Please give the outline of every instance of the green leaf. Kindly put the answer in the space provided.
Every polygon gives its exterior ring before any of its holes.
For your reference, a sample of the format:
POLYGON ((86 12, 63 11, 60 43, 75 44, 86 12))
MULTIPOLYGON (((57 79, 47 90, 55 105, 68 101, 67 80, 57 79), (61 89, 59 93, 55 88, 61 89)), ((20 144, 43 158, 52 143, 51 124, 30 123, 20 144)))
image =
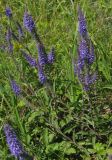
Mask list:
POLYGON ((48 129, 46 127, 43 132, 43 137, 42 135, 43 142, 45 145, 46 146, 47 146, 49 142, 48 133, 48 129))
POLYGON ((112 85, 106 85, 102 88, 107 89, 108 89, 112 90, 112 85))
POLYGON ((72 154, 76 153, 76 150, 74 148, 70 148, 66 150, 65 154, 69 155, 72 154))
POLYGON ((20 100, 18 104, 18 107, 23 108, 21 107, 25 106, 25 101, 24 100, 20 100))

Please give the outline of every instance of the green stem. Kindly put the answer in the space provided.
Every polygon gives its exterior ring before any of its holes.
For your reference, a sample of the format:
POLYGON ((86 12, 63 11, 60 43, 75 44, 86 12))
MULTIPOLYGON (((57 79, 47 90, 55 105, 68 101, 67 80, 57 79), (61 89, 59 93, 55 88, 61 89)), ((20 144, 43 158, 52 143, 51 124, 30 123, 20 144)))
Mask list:
POLYGON ((15 102, 14 105, 14 110, 16 117, 16 119, 19 125, 21 131, 25 138, 25 131, 22 124, 19 113, 17 107, 17 96, 14 101, 15 102))

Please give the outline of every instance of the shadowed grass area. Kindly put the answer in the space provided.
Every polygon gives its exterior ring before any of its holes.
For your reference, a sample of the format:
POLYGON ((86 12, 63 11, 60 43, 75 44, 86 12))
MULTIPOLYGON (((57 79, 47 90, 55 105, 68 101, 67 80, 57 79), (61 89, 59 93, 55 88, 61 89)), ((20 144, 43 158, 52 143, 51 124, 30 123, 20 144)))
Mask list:
POLYGON ((78 1, 68 0, 36 0, 32 1, 28 0, 26 2, 14 0, 9 1, 1 0, 0 5, 0 36, 1 34, 0 43, 0 127, 0 159, 5 160, 13 160, 14 158, 11 154, 8 148, 3 130, 3 126, 7 123, 11 124, 28 153, 36 159, 41 160, 92 160, 107 160, 108 154, 112 154, 112 117, 111 113, 112 99, 112 40, 111 32, 112 24, 112 2, 103 0, 95 1, 90 0, 86 1, 82 0, 78 1), (97 72, 97 80, 93 86, 90 93, 83 91, 82 86, 79 82, 78 78, 74 73, 73 61, 77 59, 77 50, 79 41, 78 28, 78 4, 82 9, 86 18, 88 31, 95 48, 95 62, 91 68, 97 72), (25 28, 23 24, 23 16, 25 11, 28 11, 32 16, 35 23, 37 33, 44 45, 47 55, 53 46, 55 49, 55 63, 46 66, 45 73, 48 80, 43 86, 39 81, 38 74, 38 69, 34 67, 31 67, 22 54, 22 50, 37 60, 38 56, 37 43, 32 35, 25 28), (13 51, 11 54, 8 50, 8 44, 6 40, 7 28, 11 28, 13 35, 10 42, 13 44, 13 51), (21 89, 21 94, 17 97, 13 92, 10 81, 14 79, 21 89), (5 14, 5 7, 10 7, 12 11, 12 16, 11 21, 5 14), (24 37, 19 37, 17 22, 19 22, 22 28, 24 37))

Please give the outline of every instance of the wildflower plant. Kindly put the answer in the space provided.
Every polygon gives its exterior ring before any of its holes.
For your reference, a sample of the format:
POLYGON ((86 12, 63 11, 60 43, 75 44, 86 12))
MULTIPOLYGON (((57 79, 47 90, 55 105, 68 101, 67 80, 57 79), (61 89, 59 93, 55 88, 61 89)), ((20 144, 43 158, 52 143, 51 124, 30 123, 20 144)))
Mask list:
POLYGON ((48 61, 48 63, 53 64, 55 60, 55 51, 53 46, 50 52, 47 57, 48 61))
POLYGON ((16 96, 20 95, 21 91, 20 87, 18 86, 15 80, 11 80, 11 87, 13 91, 16 96))
POLYGON ((79 38, 78 53, 77 64, 75 66, 75 72, 77 75, 81 84, 82 84, 83 88, 85 91, 89 91, 91 87, 91 85, 95 82, 96 78, 96 73, 93 73, 92 69, 91 71, 91 66, 94 62, 95 58, 94 47, 92 42, 90 38, 89 37, 88 30, 87 32, 86 20, 84 15, 82 11, 79 6, 78 13, 78 18, 79 26, 78 24, 79 31, 78 29, 79 33, 79 38))
POLYGON ((26 12, 25 11, 23 20, 24 26, 29 32, 34 32, 35 28, 35 24, 31 15, 30 16, 28 12, 26 12))
POLYGON ((6 12, 6 16, 9 18, 13 17, 12 16, 12 13, 11 8, 7 7, 5 11, 6 12))
POLYGON ((47 55, 45 51, 44 45, 42 43, 38 43, 37 45, 38 53, 38 62, 40 66, 45 66, 47 63, 47 55))
MULTIPOLYGON (((1 41, 5 47, 0 54, 0 82, 1 80, 0 90, 1 108, 0 106, 1 123, 7 120, 18 127, 20 136, 19 136, 9 124, 4 124, 4 131, 6 139, 10 152, 5 151, 4 138, 0 137, 0 148, 4 147, 3 151, 0 152, 0 159, 11 159, 10 154, 14 156, 14 158, 20 160, 49 159, 49 160, 56 159, 105 159, 108 153, 106 153, 111 143, 110 138, 111 140, 111 106, 109 109, 110 102, 108 103, 101 99, 100 100, 102 89, 98 80, 98 86, 93 86, 97 78, 96 65, 96 59, 97 61, 95 50, 97 54, 102 53, 97 59, 104 60, 103 53, 100 49, 101 47, 103 51, 103 46, 100 46, 104 43, 102 39, 94 49, 95 41, 99 41, 100 39, 99 35, 103 34, 102 32, 97 35, 94 27, 96 40, 93 42, 90 37, 87 26, 86 18, 81 8, 78 8, 78 19, 76 22, 76 7, 78 2, 72 1, 46 2, 38 2, 34 0, 33 3, 16 3, 10 2, 10 5, 13 5, 14 15, 12 12, 11 8, 6 8, 8 2, 5 2, 3 17, 0 13, 1 22, 3 21, 1 41), (77 57, 74 65, 75 77, 77 77, 81 85, 76 81, 74 81, 74 76, 69 55, 70 48, 73 48, 73 52, 77 53, 77 57), (77 26, 74 37, 74 24, 76 25, 78 20, 78 35, 76 39, 77 31, 77 26), (34 157, 30 156, 24 149, 26 144, 27 149, 34 157), (10 52, 14 51, 12 55, 6 54, 7 51, 6 46, 10 52), (44 30, 45 35, 41 36, 44 30), (21 141, 17 138, 21 136, 21 141), (26 13, 22 13, 24 9, 26 13), (56 49, 52 46, 56 45, 56 49), (73 42, 75 38, 76 43, 73 42), (12 92, 9 91, 11 87, 12 92), (99 92, 97 93, 97 87, 99 92), (18 4, 20 5, 18 9, 18 4)), ((87 10, 88 18, 89 22, 91 22, 91 14, 89 14, 86 5, 94 4, 90 11, 92 13, 96 3, 90 3, 86 4, 81 1, 83 8, 87 10)), ((98 12, 95 12, 92 20, 97 19, 97 13, 99 17, 100 8, 104 9, 104 7, 100 7, 98 12)), ((110 5, 107 5, 106 12, 105 19, 110 10, 110 5)), ((110 21, 110 16, 105 20, 102 15, 101 22, 110 21)), ((97 64, 101 67, 101 63, 97 64)), ((108 64, 103 66, 106 68, 108 64)), ((104 50, 105 53, 109 54, 104 50)))
POLYGON ((38 74, 39 80, 41 84, 46 84, 44 83, 48 80, 47 79, 44 72, 43 67, 39 65, 39 62, 38 64, 38 74))
POLYGON ((29 63, 31 67, 36 67, 37 65, 37 64, 36 60, 26 53, 27 52, 22 51, 22 53, 27 62, 29 63))
POLYGON ((22 159, 26 159, 24 158, 28 157, 28 155, 24 149, 24 148, 22 144, 18 138, 14 130, 9 124, 5 124, 4 127, 4 131, 6 138, 7 143, 11 153, 14 157, 20 159, 18 160, 22 159))

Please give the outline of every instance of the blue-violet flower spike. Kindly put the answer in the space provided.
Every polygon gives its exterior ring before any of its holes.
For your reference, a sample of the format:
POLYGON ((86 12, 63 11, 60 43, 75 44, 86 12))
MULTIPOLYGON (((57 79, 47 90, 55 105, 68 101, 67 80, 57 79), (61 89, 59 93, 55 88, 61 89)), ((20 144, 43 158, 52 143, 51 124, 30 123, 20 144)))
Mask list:
POLYGON ((42 67, 40 66, 38 66, 38 75, 40 83, 43 84, 45 83, 47 79, 45 75, 42 67))
POLYGON ((38 52, 38 61, 40 66, 45 66, 43 65, 47 64, 47 54, 45 53, 45 49, 43 45, 44 44, 39 43, 37 44, 38 52))
POLYGON ((50 53, 48 55, 48 63, 52 64, 53 63, 55 59, 54 48, 52 48, 50 53))
POLYGON ((78 18, 79 24, 78 29, 81 36, 83 37, 87 35, 87 29, 86 24, 86 20, 83 13, 80 8, 79 6, 78 11, 78 18))
POLYGON ((12 12, 10 8, 8 6, 5 11, 6 12, 6 16, 10 18, 11 16, 12 18, 12 12))
POLYGON ((36 60, 26 53, 25 52, 21 52, 23 53, 23 55, 27 61, 30 65, 30 66, 35 67, 37 66, 36 60))
POLYGON ((23 22, 25 27, 29 32, 33 32, 35 29, 35 24, 33 20, 31 15, 29 15, 26 11, 24 14, 23 22))
POLYGON ((15 132, 13 128, 8 124, 5 124, 4 127, 4 132, 6 136, 6 140, 10 150, 13 156, 14 154, 15 158, 19 157, 22 153, 23 155, 24 150, 22 145, 17 137, 15 132))
POLYGON ((21 89, 20 88, 13 79, 11 82, 11 85, 12 89, 16 96, 17 96, 21 93, 21 89))

